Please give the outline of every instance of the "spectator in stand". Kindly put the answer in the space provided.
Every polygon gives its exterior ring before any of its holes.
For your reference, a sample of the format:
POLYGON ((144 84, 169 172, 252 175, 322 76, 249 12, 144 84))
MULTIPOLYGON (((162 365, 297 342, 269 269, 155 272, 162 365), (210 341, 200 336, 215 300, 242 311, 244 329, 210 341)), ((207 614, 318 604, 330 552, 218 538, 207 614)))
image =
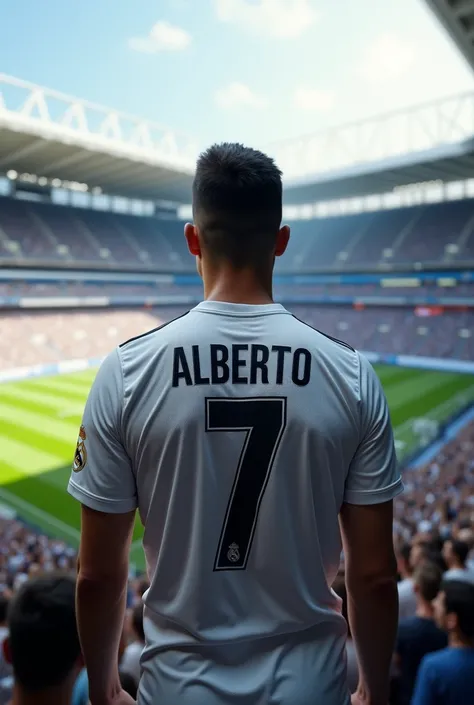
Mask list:
POLYGON ((418 669, 423 657, 427 654, 447 646, 447 635, 435 624, 433 602, 440 589, 442 578, 442 573, 436 565, 424 561, 416 570, 413 576, 414 591, 416 598, 416 612, 415 616, 401 620, 398 631, 396 649, 394 660, 398 675, 398 705, 410 705, 418 669))
POLYGON ((462 541, 452 539, 445 542, 443 549, 443 556, 448 568, 444 576, 444 580, 453 580, 467 582, 474 584, 474 572, 465 565, 469 554, 469 548, 468 544, 462 541))
POLYGON ((131 637, 131 641, 125 649, 120 666, 123 671, 130 674, 134 679, 137 685, 140 678, 140 660, 145 644, 145 639, 143 623, 143 603, 139 603, 133 609, 131 613, 128 617, 129 623, 129 630, 131 637))
POLYGON ((12 705, 70 705, 73 686, 82 665, 81 649, 76 625, 75 602, 75 580, 68 575, 51 573, 30 580, 23 584, 13 599, 8 611, 8 622, 9 634, 4 643, 5 653, 13 668, 14 682, 12 705))
POLYGON ((413 570, 410 561, 410 556, 412 549, 411 545, 405 542, 398 546, 396 550, 397 564, 398 572, 401 578, 398 584, 399 606, 399 621, 406 618, 412 617, 416 611, 416 598, 412 576, 413 570))
POLYGON ((412 705, 472 705, 474 701, 474 586, 466 582, 449 580, 442 583, 442 588, 435 601, 435 615, 438 626, 447 632, 449 647, 424 657, 418 673, 412 705))

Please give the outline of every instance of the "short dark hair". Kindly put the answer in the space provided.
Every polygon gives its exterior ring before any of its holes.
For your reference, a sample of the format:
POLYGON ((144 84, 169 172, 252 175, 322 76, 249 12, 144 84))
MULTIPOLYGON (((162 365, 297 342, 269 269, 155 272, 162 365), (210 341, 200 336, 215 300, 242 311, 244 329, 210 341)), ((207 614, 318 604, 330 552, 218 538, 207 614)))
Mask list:
POLYGON ((9 606, 8 615, 9 640, 13 670, 16 681, 27 691, 38 692, 61 684, 71 672, 80 657, 81 650, 76 623, 75 604, 75 580, 69 575, 53 573, 39 576, 23 584, 9 606))
POLYGON ((468 544, 463 541, 452 539, 450 539, 451 549, 454 554, 464 566, 466 561, 469 554, 469 548, 468 544))
POLYGON ((424 561, 415 571, 413 577, 414 582, 418 587, 422 598, 427 601, 433 601, 439 592, 442 581, 442 571, 437 565, 429 561, 424 561))
POLYGON ((134 631, 141 641, 145 641, 144 629, 143 624, 143 604, 139 603, 133 608, 132 615, 132 625, 134 631))
POLYGON ((282 221, 282 175, 272 158, 261 152, 236 143, 215 144, 201 154, 198 160, 193 185, 193 216, 204 243, 212 257, 226 260, 235 268, 257 266, 272 250, 282 221))
POLYGON ((458 619, 458 626, 462 635, 468 639, 474 639, 474 585, 462 581, 454 580, 444 580, 442 584, 442 589, 445 595, 445 609, 447 614, 455 614, 458 619))
POLYGON ((397 552, 400 558, 406 562, 408 563, 410 559, 411 550, 412 548, 411 544, 407 542, 404 542, 398 546, 397 552))

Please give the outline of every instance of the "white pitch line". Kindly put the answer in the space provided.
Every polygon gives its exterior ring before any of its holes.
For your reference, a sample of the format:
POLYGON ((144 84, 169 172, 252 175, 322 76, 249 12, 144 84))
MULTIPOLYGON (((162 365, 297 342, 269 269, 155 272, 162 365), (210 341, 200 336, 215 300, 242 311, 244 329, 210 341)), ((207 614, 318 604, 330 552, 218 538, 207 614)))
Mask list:
POLYGON ((78 541, 80 537, 80 532, 64 522, 51 515, 27 501, 10 492, 3 487, 0 490, 0 498, 21 512, 22 509, 38 519, 38 520, 58 529, 63 533, 78 541))
MULTIPOLYGON (((13 508, 17 508, 21 512, 22 510, 37 518, 38 520, 58 529, 63 533, 71 537, 75 541, 79 541, 80 537, 80 531, 51 515, 27 501, 10 492, 3 487, 0 487, 0 499, 2 499, 13 508)), ((131 544, 130 551, 134 551, 142 547, 142 539, 137 539, 131 544)))

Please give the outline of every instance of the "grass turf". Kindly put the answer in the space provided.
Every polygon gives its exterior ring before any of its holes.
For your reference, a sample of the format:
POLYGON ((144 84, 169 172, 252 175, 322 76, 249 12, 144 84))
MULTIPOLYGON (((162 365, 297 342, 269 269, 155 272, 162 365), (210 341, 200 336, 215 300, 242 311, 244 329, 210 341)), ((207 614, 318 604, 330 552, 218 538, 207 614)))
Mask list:
MULTIPOLYGON (((16 510, 18 514, 50 534, 63 538, 73 545, 78 544, 80 521, 80 507, 65 491, 82 412, 88 391, 95 375, 95 369, 84 372, 4 384, 0 386, 0 501, 16 510)), ((413 420, 421 417, 442 421, 448 418, 467 402, 474 401, 474 376, 451 373, 377 366, 389 403, 400 458, 414 450, 418 441, 413 431, 413 420)), ((137 521, 131 559, 140 568, 144 566, 141 545, 142 528, 137 521)))

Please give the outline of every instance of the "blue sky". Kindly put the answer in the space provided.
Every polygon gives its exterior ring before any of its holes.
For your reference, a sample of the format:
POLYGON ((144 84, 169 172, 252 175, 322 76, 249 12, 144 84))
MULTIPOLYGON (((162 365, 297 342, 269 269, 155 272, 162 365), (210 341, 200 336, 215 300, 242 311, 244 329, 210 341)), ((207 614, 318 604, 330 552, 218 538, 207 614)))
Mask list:
POLYGON ((306 134, 331 126, 474 88, 474 75, 420 0, 42 0, 0 1, 0 72, 162 123, 195 136, 200 147, 220 139, 241 140, 256 147, 306 134))

